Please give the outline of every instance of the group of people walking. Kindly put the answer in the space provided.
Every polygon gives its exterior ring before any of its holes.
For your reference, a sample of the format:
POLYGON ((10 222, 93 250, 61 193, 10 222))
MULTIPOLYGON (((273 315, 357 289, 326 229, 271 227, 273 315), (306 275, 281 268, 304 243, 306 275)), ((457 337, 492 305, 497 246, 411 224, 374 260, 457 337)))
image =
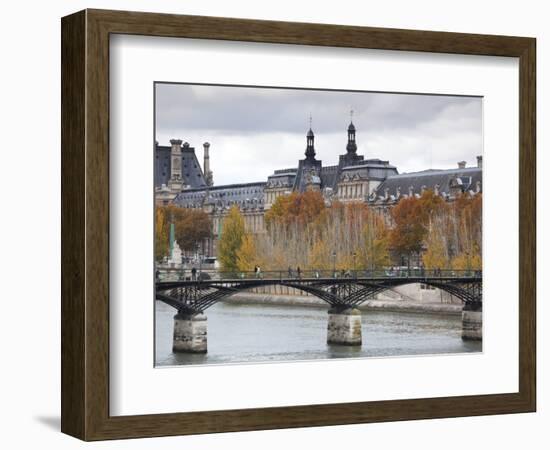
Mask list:
MULTIPOLYGON (((296 268, 295 275, 296 273, 296 278, 301 278, 302 272, 300 267, 299 266, 296 268)), ((289 265, 288 270, 288 274, 289 278, 294 278, 294 273, 291 267, 289 265)))

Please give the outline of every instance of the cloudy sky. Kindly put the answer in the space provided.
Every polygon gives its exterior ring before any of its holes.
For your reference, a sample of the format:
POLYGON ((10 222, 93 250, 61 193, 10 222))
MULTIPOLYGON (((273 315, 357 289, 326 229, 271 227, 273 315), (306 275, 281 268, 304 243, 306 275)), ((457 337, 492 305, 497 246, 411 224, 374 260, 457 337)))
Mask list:
POLYGON ((276 169, 296 167, 298 159, 304 158, 307 132, 311 115, 315 140, 316 158, 322 160, 324 165, 336 165, 339 154, 346 153, 347 133, 351 109, 357 132, 358 153, 366 157, 388 160, 402 173, 434 168, 455 168, 458 161, 465 160, 468 166, 475 165, 477 155, 482 154, 482 98, 469 97, 330 91, 166 84, 156 84, 156 139, 162 145, 169 145, 169 139, 178 138, 196 148, 197 155, 202 164, 202 142, 210 142, 210 158, 215 184, 262 181, 276 169))

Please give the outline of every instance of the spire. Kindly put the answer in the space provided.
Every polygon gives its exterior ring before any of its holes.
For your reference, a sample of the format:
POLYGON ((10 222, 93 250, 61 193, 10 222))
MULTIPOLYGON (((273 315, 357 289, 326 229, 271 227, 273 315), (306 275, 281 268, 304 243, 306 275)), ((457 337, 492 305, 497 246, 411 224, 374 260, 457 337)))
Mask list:
POLYGON ((349 154, 355 154, 357 150, 356 139, 355 132, 356 134, 356 129, 353 123, 353 109, 351 109, 350 112, 350 123, 348 127, 348 142, 346 147, 348 155, 349 154))
POLYGON ((354 113, 353 109, 350 109, 350 124, 348 128, 348 132, 352 131, 355 132, 355 127, 353 123, 353 115, 354 113))
POLYGON ((311 127, 312 125, 312 119, 311 114, 309 118, 310 127, 306 137, 307 145, 305 155, 307 160, 313 160, 315 159, 314 138, 314 134, 311 127))

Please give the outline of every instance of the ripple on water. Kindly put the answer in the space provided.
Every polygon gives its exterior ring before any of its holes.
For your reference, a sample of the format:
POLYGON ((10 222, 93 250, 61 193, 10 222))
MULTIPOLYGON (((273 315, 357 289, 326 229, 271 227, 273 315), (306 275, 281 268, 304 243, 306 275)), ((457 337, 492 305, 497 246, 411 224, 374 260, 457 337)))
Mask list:
POLYGON ((321 307, 303 306, 252 305, 229 303, 218 303, 207 310, 208 324, 208 354, 172 354, 172 332, 174 309, 160 302, 156 302, 155 334, 156 366, 207 364, 249 363, 322 359, 401 356, 479 352, 483 349, 480 342, 466 342, 461 339, 461 316, 375 311, 363 312, 362 321, 363 345, 359 347, 333 346, 326 345, 327 309, 321 307))

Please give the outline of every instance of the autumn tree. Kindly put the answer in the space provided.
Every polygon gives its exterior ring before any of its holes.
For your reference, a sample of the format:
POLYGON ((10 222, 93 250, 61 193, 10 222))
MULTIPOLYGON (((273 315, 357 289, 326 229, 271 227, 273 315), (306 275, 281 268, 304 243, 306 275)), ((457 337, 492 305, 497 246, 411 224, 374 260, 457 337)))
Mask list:
POLYGON ((412 254, 419 252, 422 248, 422 244, 426 234, 426 229, 419 216, 419 211, 418 200, 412 196, 401 200, 391 211, 391 215, 394 225, 390 233, 390 244, 393 250, 399 254, 406 255, 409 262, 412 254))
POLYGON ((160 260, 169 254, 169 224, 165 212, 165 208, 157 207, 155 211, 155 260, 159 261, 160 260))
POLYGON ((449 258, 448 245, 444 226, 441 223, 443 218, 439 217, 434 217, 429 224, 428 231, 425 242, 426 250, 422 256, 422 261, 425 267, 431 270, 445 268, 449 267, 449 258))
POLYGON ((256 238, 252 233, 247 233, 243 236, 241 244, 236 254, 236 265, 239 271, 252 271, 256 265, 262 267, 262 259, 259 255, 258 250, 256 244, 256 238))
POLYGON ((319 239, 314 241, 309 251, 308 259, 310 268, 325 270, 331 269, 332 265, 332 261, 331 250, 327 244, 327 240, 319 239))
POLYGON ((423 248, 429 231, 429 226, 430 222, 435 215, 444 214, 446 207, 444 201, 431 190, 425 190, 420 198, 410 197, 400 200, 396 206, 392 209, 391 214, 394 224, 394 226, 390 234, 390 244, 393 250, 402 255, 406 255, 409 265, 413 254, 419 254, 423 248))
POLYGON ((451 265, 454 269, 461 270, 477 270, 482 268, 482 198, 481 194, 471 197, 467 194, 463 194, 456 199, 452 208, 451 235, 453 239, 452 244, 453 256, 451 261, 451 265))
POLYGON ((156 233, 159 239, 169 239, 169 231, 170 223, 174 223, 175 237, 181 250, 192 251, 196 250, 198 245, 206 239, 211 237, 211 230, 212 226, 211 221, 207 213, 199 209, 184 208, 173 205, 156 207, 157 219, 155 224, 156 228, 156 233))
POLYGON ((207 239, 211 237, 211 221, 207 213, 199 209, 191 209, 179 208, 182 210, 175 218, 175 237, 178 243, 183 250, 190 251, 196 250, 199 245, 207 239))
POLYGON ((382 218, 375 213, 369 211, 367 222, 362 231, 363 237, 363 245, 359 247, 360 264, 358 268, 374 269, 387 266, 390 260, 389 255, 389 232, 382 218))
POLYGON ((238 252, 241 247, 245 233, 245 225, 244 220, 237 206, 233 205, 229 211, 223 222, 221 236, 219 242, 219 247, 218 258, 224 271, 235 272, 239 270, 238 257, 238 252))
POLYGON ((268 227, 274 223, 289 225, 295 223, 302 225, 313 222, 322 212, 326 208, 322 194, 318 191, 307 191, 301 194, 295 191, 290 194, 279 196, 265 215, 265 220, 268 227))

